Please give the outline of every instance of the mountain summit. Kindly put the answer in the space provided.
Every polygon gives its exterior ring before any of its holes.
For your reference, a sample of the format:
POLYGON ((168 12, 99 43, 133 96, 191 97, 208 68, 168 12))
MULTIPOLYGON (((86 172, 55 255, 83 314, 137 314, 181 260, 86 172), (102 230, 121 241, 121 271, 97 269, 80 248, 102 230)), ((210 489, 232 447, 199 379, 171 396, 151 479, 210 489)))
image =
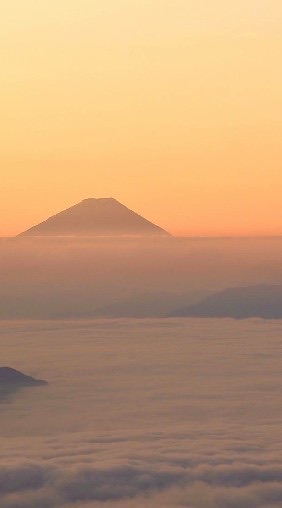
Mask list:
POLYGON ((103 198, 97 199, 93 198, 89 198, 49 218, 43 222, 32 227, 18 236, 157 236, 169 236, 168 232, 152 223, 112 198, 103 198))

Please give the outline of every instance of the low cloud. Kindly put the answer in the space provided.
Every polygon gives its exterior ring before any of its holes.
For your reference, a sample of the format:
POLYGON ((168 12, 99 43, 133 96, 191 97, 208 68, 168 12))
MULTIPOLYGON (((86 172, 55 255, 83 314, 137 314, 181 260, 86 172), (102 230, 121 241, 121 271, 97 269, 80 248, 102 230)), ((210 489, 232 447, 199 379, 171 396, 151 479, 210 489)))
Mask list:
POLYGON ((208 320, 202 322, 191 320, 121 321, 4 323, 1 330, 1 353, 5 363, 33 376, 48 380, 48 387, 21 391, 10 404, 1 404, 0 467, 0 508, 282 508, 281 375, 281 323, 252 320, 244 322, 208 320))
POLYGON ((105 437, 91 439, 90 435, 82 435, 78 436, 68 436, 65 441, 55 440, 35 445, 33 453, 37 460, 23 462, 15 457, 10 464, 8 456, 2 455, 0 466, 0 508, 33 508, 110 507, 174 506, 196 508, 276 508, 282 504, 282 471, 281 450, 271 449, 267 451, 250 449, 238 450, 236 441, 223 441, 215 440, 213 446, 206 450, 200 441, 194 440, 191 444, 189 435, 183 435, 180 440, 174 435, 162 435, 154 442, 153 435, 147 434, 136 436, 113 436, 107 441, 105 437))

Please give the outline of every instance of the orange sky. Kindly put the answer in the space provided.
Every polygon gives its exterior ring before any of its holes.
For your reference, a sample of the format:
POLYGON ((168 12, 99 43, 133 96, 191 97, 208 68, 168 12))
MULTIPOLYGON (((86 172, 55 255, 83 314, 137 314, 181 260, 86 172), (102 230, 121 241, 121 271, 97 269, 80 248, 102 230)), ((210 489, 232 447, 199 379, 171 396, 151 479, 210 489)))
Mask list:
POLYGON ((86 197, 113 197, 175 234, 192 235, 282 235, 281 204, 282 174, 281 152, 282 102, 282 0, 107 0, 24 0, 4 0, 1 6, 0 32, 1 60, 1 122, 0 129, 1 189, 0 212, 2 217, 0 235, 13 235, 86 197))

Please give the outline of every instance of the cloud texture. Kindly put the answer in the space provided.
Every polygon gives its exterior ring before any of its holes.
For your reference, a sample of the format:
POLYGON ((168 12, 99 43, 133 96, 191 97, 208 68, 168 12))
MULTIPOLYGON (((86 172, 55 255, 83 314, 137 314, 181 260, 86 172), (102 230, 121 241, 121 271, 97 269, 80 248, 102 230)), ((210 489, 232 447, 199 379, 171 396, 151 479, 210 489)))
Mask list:
POLYGON ((0 467, 1 508, 35 508, 43 507, 58 508, 62 506, 182 506, 202 508, 251 508, 259 507, 263 508, 281 506, 282 498, 282 474, 281 447, 266 450, 261 446, 249 444, 249 448, 238 446, 241 439, 220 440, 219 436, 210 436, 209 443, 188 435, 166 434, 160 436, 144 434, 137 436, 112 436, 107 439, 103 437, 95 439, 90 435, 70 436, 66 439, 40 442, 29 441, 29 455, 34 456, 28 460, 18 457, 10 458, 2 452, 0 467))
POLYGON ((8 403, 1 404, 0 471, 0 508, 127 508, 155 507, 220 508, 279 508, 282 503, 281 374, 282 370, 281 323, 256 320, 237 322, 226 320, 188 320, 115 321, 4 323, 1 332, 2 355, 6 362, 32 375, 39 375, 50 381, 47 387, 23 391, 8 403))

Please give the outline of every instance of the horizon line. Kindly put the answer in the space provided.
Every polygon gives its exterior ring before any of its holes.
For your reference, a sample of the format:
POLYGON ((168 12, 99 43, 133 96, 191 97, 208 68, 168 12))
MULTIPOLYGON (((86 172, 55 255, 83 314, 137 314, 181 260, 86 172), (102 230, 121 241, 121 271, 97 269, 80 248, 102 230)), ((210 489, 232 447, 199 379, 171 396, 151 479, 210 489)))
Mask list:
POLYGON ((80 240, 84 238, 87 239, 116 239, 114 238, 122 239, 120 238, 127 239, 131 238, 134 239, 152 239, 157 240, 161 238, 168 239, 166 240, 183 239, 200 240, 204 239, 208 240, 217 239, 282 239, 282 234, 278 235, 176 235, 170 234, 170 236, 166 235, 161 235, 157 236, 151 235, 146 236, 136 235, 88 235, 83 236, 77 235, 46 235, 22 236, 17 234, 13 236, 0 236, 0 240, 8 239, 26 239, 30 240, 35 239, 44 239, 48 240, 57 239, 75 239, 80 240))

